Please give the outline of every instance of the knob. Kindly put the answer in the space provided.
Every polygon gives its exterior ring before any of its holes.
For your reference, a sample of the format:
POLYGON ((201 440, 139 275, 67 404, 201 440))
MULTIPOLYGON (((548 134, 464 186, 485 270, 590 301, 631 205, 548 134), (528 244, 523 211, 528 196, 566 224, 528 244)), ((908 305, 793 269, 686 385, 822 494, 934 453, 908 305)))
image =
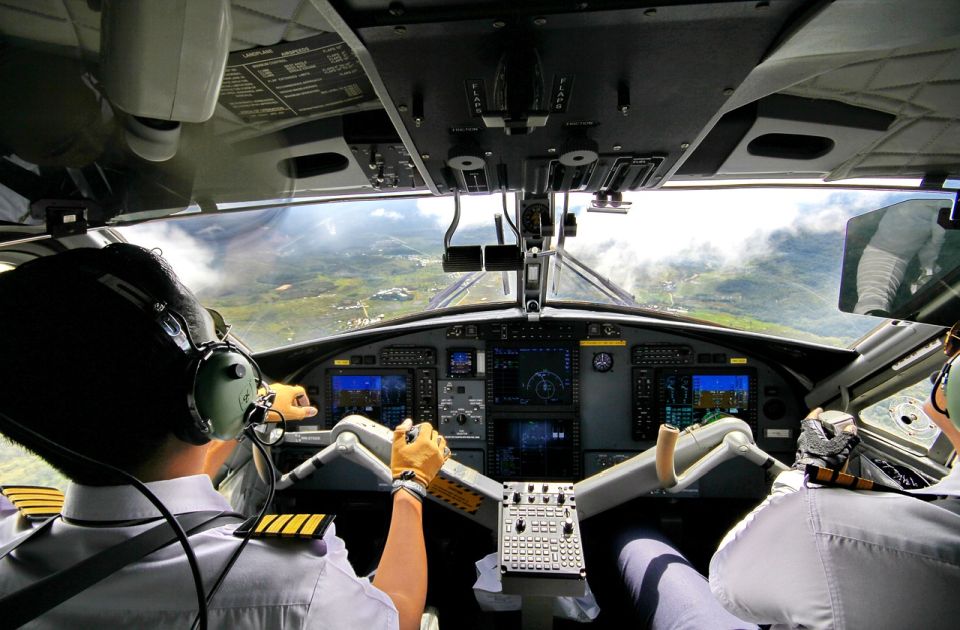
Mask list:
POLYGON ((542 486, 542 492, 546 493, 547 492, 549 491, 549 484, 545 483, 542 486))
POLYGON ((529 483, 527 488, 528 492, 533 492, 534 490, 534 485, 533 483, 529 483))
POLYGON ((518 504, 521 500, 521 495, 519 491, 514 491, 512 497, 513 502, 518 504))
POLYGON ((470 171, 484 168, 485 164, 485 159, 483 156, 483 151, 476 146, 456 146, 450 149, 446 165, 453 169, 461 171, 470 171))
POLYGON ((529 495, 528 497, 528 501, 532 504, 535 500, 535 496, 533 495, 529 495))
POLYGON ((544 494, 542 498, 544 503, 548 503, 550 499, 550 495, 548 494, 544 494))
POLYGON ((557 503, 562 505, 565 502, 566 498, 564 493, 562 489, 558 492, 557 499, 557 503))
POLYGON ((516 520, 515 525, 515 532, 522 533, 525 529, 526 525, 525 520, 522 516, 516 520))
POLYGON ((566 518, 563 523, 563 534, 569 535, 573 533, 574 527, 573 520, 570 518, 566 518))
POLYGON ((585 136, 575 136, 567 139, 562 148, 559 160, 562 165, 569 167, 585 166, 597 161, 599 149, 597 143, 591 139, 585 136))
POLYGON ((458 415, 457 413, 456 419, 457 423, 461 425, 464 425, 468 420, 469 419, 467 415, 463 413, 459 413, 458 415))

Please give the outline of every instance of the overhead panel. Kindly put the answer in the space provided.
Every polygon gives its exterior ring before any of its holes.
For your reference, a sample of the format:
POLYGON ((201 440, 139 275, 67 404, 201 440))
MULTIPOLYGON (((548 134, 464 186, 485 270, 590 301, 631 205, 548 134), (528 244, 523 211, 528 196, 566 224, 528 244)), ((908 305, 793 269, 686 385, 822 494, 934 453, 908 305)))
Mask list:
POLYGON ((351 3, 339 8, 369 51, 416 149, 440 191, 488 192, 506 188, 531 192, 566 191, 633 190, 656 186, 744 78, 761 60, 803 1, 770 3, 730 2, 602 10, 606 5, 578 4, 586 9, 543 12, 543 7, 525 4, 508 8, 478 4, 466 9, 431 7, 411 2, 400 11, 394 3, 351 3))

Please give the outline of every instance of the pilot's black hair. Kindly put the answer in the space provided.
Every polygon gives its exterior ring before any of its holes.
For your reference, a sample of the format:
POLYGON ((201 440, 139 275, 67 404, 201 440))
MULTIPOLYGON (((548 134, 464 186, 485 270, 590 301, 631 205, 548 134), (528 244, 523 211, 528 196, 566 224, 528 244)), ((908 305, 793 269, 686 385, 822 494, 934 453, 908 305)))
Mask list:
MULTIPOLYGON (((0 412, 63 446, 134 474, 155 455, 160 444, 167 439, 176 423, 187 422, 186 380, 187 357, 167 338, 151 315, 97 281, 104 274, 115 276, 180 314, 191 331, 200 331, 201 307, 192 293, 179 282, 169 265, 156 253, 131 244, 114 244, 102 249, 76 249, 30 261, 0 275, 0 412)), ((41 456, 73 481, 94 486, 118 482, 52 451, 0 417, 0 432, 41 456)))

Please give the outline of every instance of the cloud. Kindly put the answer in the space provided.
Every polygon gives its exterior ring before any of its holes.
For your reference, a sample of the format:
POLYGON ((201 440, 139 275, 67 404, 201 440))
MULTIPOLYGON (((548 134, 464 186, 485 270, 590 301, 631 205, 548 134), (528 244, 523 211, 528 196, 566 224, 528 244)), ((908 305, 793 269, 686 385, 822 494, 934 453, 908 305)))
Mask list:
POLYGON ((403 218, 402 214, 396 211, 392 210, 388 210, 382 207, 374 210, 370 213, 370 216, 375 217, 380 217, 392 220, 399 220, 403 218))
POLYGON ((196 294, 208 289, 221 287, 225 279, 225 275, 216 263, 216 251, 211 246, 196 238, 170 222, 146 223, 121 229, 123 236, 130 242, 148 248, 159 248, 163 256, 170 264, 181 281, 196 294))
POLYGON ((316 225, 317 228, 321 228, 325 230, 329 236, 335 236, 337 233, 336 224, 332 218, 327 218, 318 222, 316 225))
POLYGON ((571 206, 577 208, 579 229, 578 236, 567 241, 567 249, 613 281, 629 289, 656 274, 658 263, 670 261, 695 261, 709 266, 737 267, 769 253, 773 247, 771 237, 778 234, 842 232, 849 217, 887 205, 890 193, 800 189, 758 189, 675 191, 651 191, 627 196, 634 203, 628 215, 615 215, 584 212, 590 197, 583 195, 571 196, 571 206))
MULTIPOLYGON (((476 196, 462 195, 461 200, 461 216, 459 226, 464 227, 471 227, 493 225, 493 217, 495 213, 502 213, 502 203, 500 195, 490 195, 476 196)), ((420 198, 416 200, 416 206, 420 215, 434 218, 438 226, 447 227, 452 219, 454 212, 454 200, 453 196, 441 197, 420 198)), ((512 199, 508 199, 508 207, 513 211, 512 199)))

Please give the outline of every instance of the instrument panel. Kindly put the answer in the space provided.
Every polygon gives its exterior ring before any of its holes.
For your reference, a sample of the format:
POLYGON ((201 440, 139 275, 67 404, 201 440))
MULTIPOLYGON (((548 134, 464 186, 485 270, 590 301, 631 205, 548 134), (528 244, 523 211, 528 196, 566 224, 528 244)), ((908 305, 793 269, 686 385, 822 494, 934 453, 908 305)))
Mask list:
POLYGON ((800 418, 804 415, 801 386, 783 369, 729 346, 678 332, 600 321, 540 321, 512 320, 436 327, 398 335, 340 352, 307 368, 298 379, 321 410, 320 418, 290 424, 290 431, 328 429, 345 416, 356 413, 393 427, 408 417, 433 423, 447 439, 457 460, 501 482, 534 479, 575 481, 599 472, 653 446, 661 422, 683 428, 731 414, 749 423, 760 447, 773 454, 792 454, 800 418))

